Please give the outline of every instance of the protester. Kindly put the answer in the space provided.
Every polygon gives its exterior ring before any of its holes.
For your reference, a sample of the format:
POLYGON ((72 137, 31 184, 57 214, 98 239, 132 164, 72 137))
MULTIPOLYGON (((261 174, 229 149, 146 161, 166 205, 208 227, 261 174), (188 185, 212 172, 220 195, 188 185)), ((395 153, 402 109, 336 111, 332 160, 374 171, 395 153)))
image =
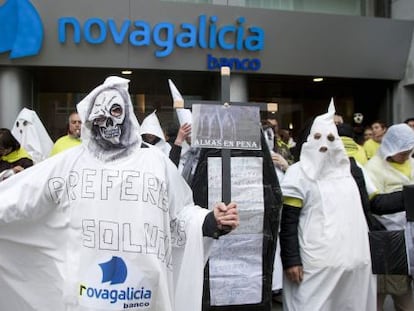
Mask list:
POLYGON ((52 156, 63 151, 81 144, 81 125, 82 123, 79 115, 77 112, 73 112, 69 115, 68 124, 68 128, 67 135, 60 137, 54 144, 50 155, 52 156))
POLYGON ((267 119, 262 119, 262 128, 265 140, 273 162, 275 169, 279 182, 283 181, 284 172, 288 169, 289 165, 288 161, 279 153, 275 150, 279 150, 275 146, 277 138, 276 139, 275 134, 274 123, 270 123, 267 119))
POLYGON ((160 148, 164 154, 169 155, 171 147, 166 141, 165 136, 155 110, 145 118, 142 123, 140 129, 141 134, 143 141, 150 144, 160 148))
POLYGON ((24 148, 20 144, 17 140, 12 134, 10 130, 5 128, 0 128, 0 181, 1 181, 33 165, 33 162, 30 156, 24 148))
POLYGON ((343 116, 342 114, 335 112, 334 119, 335 126, 336 125, 342 124, 344 123, 343 116))
POLYGON ((371 124, 372 134, 373 134, 372 138, 364 142, 363 147, 366 153, 367 158, 368 160, 373 157, 379 148, 383 137, 387 130, 387 126, 384 122, 380 121, 376 121, 371 124))
POLYGON ((23 108, 18 115, 13 127, 11 131, 14 137, 18 140, 21 145, 30 155, 34 163, 38 163, 49 157, 51 150, 53 146, 53 142, 50 137, 46 129, 35 111, 25 108, 23 108))
POLYGON ((362 113, 358 112, 357 112, 353 114, 353 124, 352 124, 354 135, 354 139, 359 145, 363 145, 364 141, 364 132, 365 128, 364 121, 364 116, 362 113))
MULTIPOLYGON (((272 129, 273 133, 273 141, 274 139, 273 148, 270 150, 280 155, 286 160, 288 165, 293 164, 293 157, 290 150, 290 147, 287 142, 285 142, 279 132, 280 131, 278 122, 275 115, 269 114, 266 119, 262 121, 264 129, 268 128, 272 129)), ((279 162, 283 162, 277 159, 278 165, 283 167, 284 171, 288 167, 283 164, 279 162)))
POLYGON ((355 140, 355 134, 351 125, 347 123, 337 124, 338 133, 344 145, 345 150, 348 156, 349 157, 353 157, 360 165, 364 165, 368 161, 364 150, 362 146, 358 144, 355 140))
POLYGON ((295 143, 292 137, 291 138, 291 133, 288 129, 282 128, 278 130, 278 132, 279 136, 282 142, 287 145, 290 150, 293 146, 294 148, 295 143))
POLYGON ((407 118, 404 122, 405 123, 413 129, 414 129, 414 119, 412 116, 411 118, 407 118))
POLYGON ((372 129, 371 126, 366 126, 364 130, 363 137, 363 141, 362 146, 367 140, 372 139, 373 135, 372 129))
POLYGON ((174 139, 169 142, 171 146, 171 151, 170 149, 169 157, 178 168, 179 165, 182 152, 182 148, 183 144, 191 144, 190 137, 191 139, 191 124, 189 123, 183 123, 178 129, 177 133, 175 133, 175 135, 174 139))
MULTIPOLYGON (((414 161, 411 157, 414 147, 414 131, 406 124, 402 123, 393 125, 386 131, 378 151, 368 162, 365 167, 372 181, 377 188, 379 194, 394 194, 392 201, 388 204, 394 208, 385 212, 376 206, 372 208, 373 212, 377 214, 380 222, 384 225, 387 230, 404 230, 407 224, 405 211, 402 211, 403 203, 401 192, 404 185, 414 184, 414 161)), ((411 277, 402 275, 380 275, 378 278, 378 310, 382 311, 385 299, 389 294, 392 297, 396 310, 414 310, 413 296, 412 293, 411 277)))
POLYGON ((175 139, 176 139, 179 128, 179 127, 175 121, 170 121, 165 128, 164 131, 166 139, 166 140, 170 145, 173 144, 175 139))
POLYGON ((327 113, 315 118, 307 140, 302 146, 299 161, 289 167, 281 184, 284 201, 282 213, 280 237, 282 262, 285 273, 283 288, 283 298, 284 310, 359 310, 372 311, 376 309, 375 298, 376 288, 375 277, 372 275, 367 223, 365 219, 357 185, 351 174, 350 163, 338 134, 334 121, 334 107, 332 101, 327 113))
POLYGON ((13 178, 0 183, 0 270, 8 272, 0 274, 0 310, 116 310, 145 308, 160 311, 188 311, 201 310, 201 301, 204 265, 212 239, 203 239, 203 235, 216 237, 223 234, 222 225, 234 229, 239 223, 236 203, 216 203, 211 211, 194 205, 191 191, 170 160, 159 150, 143 144, 128 91, 128 80, 117 77, 109 77, 80 102, 77 107, 82 121, 82 144, 43 161, 13 178))

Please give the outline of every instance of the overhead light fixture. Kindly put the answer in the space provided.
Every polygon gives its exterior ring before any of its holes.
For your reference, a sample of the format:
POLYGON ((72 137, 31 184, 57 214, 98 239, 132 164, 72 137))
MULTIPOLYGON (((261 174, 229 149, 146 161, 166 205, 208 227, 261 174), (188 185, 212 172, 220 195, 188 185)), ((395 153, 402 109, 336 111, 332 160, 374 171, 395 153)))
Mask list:
POLYGON ((316 77, 318 78, 313 78, 313 82, 322 82, 324 79, 321 77, 316 77))
POLYGON ((131 75, 132 73, 132 71, 130 70, 125 70, 121 71, 121 74, 126 75, 131 75))

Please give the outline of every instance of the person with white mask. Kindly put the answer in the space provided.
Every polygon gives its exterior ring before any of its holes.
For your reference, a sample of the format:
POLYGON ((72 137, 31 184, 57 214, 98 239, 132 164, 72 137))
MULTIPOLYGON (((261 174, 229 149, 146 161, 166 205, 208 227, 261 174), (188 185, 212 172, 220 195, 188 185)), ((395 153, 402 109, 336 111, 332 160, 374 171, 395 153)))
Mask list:
POLYGON ((82 143, 42 162, 0 183, 0 270, 8 273, 0 273, 0 310, 84 311, 105 310, 144 309, 150 311, 188 311, 201 310, 204 266, 209 254, 209 248, 214 238, 224 234, 223 225, 235 229, 239 222, 236 203, 216 203, 211 211, 194 204, 191 190, 168 157, 157 148, 151 148, 142 141, 128 90, 129 80, 118 77, 108 77, 105 81, 90 92, 77 106, 82 122, 82 143))
POLYGON ((285 275, 283 286, 283 302, 284 310, 291 311, 316 310, 323 311, 339 310, 370 311, 376 310, 376 280, 372 272, 367 223, 364 214, 357 185, 351 174, 350 163, 334 122, 335 107, 332 100, 327 113, 317 116, 314 120, 307 141, 302 145, 300 160, 289 167, 281 184, 283 203, 280 234, 281 256, 285 275))
POLYGON ((49 155, 53 146, 53 142, 50 137, 42 122, 35 111, 27 108, 23 108, 18 115, 11 131, 14 137, 18 140, 21 145, 29 154, 35 164, 40 162, 47 158, 49 155))

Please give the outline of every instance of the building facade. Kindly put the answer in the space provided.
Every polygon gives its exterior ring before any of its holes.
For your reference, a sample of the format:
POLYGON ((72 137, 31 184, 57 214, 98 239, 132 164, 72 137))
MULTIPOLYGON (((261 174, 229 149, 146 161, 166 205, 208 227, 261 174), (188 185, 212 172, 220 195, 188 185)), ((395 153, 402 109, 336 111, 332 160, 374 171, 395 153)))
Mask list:
POLYGON ((217 100, 220 96, 220 66, 225 65, 231 67, 231 99, 235 101, 264 102, 278 102, 278 116, 280 125, 296 132, 308 118, 325 110, 332 96, 335 100, 337 110, 351 123, 354 111, 363 113, 367 124, 377 118, 394 123, 413 115, 412 98, 414 52, 410 52, 414 22, 411 0, 390 1, 358 0, 347 1, 301 0, 278 1, 236 0, 163 1, 159 0, 74 0, 70 1, 56 0, 6 0, 0 8, 0 127, 11 127, 20 109, 27 107, 37 111, 53 139, 63 134, 68 114, 85 95, 109 75, 122 75, 131 80, 130 91, 139 121, 156 109, 163 126, 175 118, 167 80, 171 78, 186 99, 217 100), (314 82, 314 78, 323 78, 322 82, 314 82))

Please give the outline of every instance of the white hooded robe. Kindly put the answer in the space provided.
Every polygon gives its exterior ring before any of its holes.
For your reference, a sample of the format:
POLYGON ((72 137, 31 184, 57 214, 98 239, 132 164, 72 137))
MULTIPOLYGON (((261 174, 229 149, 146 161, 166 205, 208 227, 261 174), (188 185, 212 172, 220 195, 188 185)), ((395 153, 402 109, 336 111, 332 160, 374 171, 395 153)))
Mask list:
MULTIPOLYGON (((202 282, 205 257, 204 246, 208 246, 211 239, 202 237, 202 226, 207 210, 194 205, 191 191, 169 159, 156 148, 141 148, 140 142, 129 147, 128 155, 108 161, 92 152, 86 143, 92 138, 86 137, 81 145, 50 158, 0 183, 0 306, 0 310, 40 310, 45 311, 74 310, 78 311, 112 310, 192 311, 201 309, 202 282)), ((127 87, 127 80, 111 77, 91 93, 96 93, 108 87, 127 87)), ((84 122, 86 106, 77 106, 84 122)), ((80 105, 90 105, 88 96, 80 105)), ((133 127, 139 124, 131 113, 133 127)), ((85 127, 82 132, 91 135, 85 127)))
POLYGON ((307 142, 303 145, 300 161, 289 167, 281 184, 283 196, 299 199, 303 202, 299 219, 298 230, 300 253, 304 272, 303 281, 299 284, 293 283, 285 277, 283 287, 284 310, 293 311, 315 310, 320 311, 362 310, 367 311, 376 311, 376 280, 371 271, 371 262, 368 235, 368 228, 364 215, 357 186, 350 172, 349 162, 333 121, 334 108, 332 103, 327 114, 319 116, 315 119, 307 142), (319 152, 320 146, 328 146, 328 152, 324 153, 319 152), (326 140, 329 133, 334 135, 335 141, 326 140), (319 140, 314 139, 314 133, 323 134, 319 140))
POLYGON ((49 157, 50 152, 53 146, 53 142, 43 124, 35 111, 23 107, 18 116, 11 131, 14 137, 18 140, 21 145, 30 155, 32 159, 35 164, 49 157))
POLYGON ((171 149, 171 148, 170 144, 166 142, 164 133, 162 129, 161 125, 155 111, 154 111, 146 117, 142 122, 141 126, 140 127, 140 131, 141 135, 148 134, 154 135, 160 139, 155 145, 156 147, 160 148, 163 152, 165 154, 168 156, 171 149))

